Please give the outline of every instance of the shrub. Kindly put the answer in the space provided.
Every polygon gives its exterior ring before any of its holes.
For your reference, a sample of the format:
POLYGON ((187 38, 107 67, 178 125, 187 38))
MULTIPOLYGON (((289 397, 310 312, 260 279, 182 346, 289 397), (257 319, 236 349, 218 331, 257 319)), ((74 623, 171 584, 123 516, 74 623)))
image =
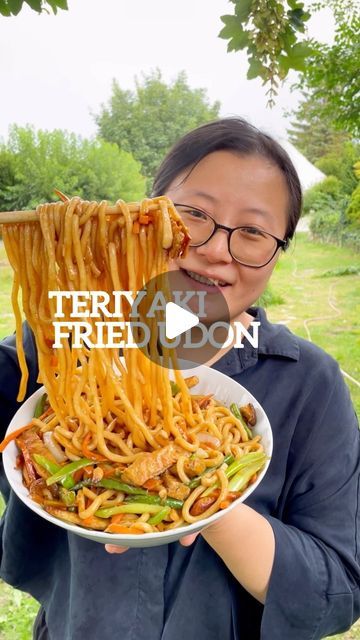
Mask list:
POLYGON ((340 148, 339 148, 325 155, 316 162, 316 166, 329 177, 331 175, 337 177, 341 184, 343 193, 350 195, 356 186, 356 177, 354 171, 354 164, 359 160, 360 150, 359 145, 347 140, 340 148))
POLYGON ((327 204, 335 204, 336 201, 343 198, 341 183, 339 179, 332 175, 326 177, 322 182, 315 185, 306 191, 304 195, 303 212, 306 214, 310 213, 315 210, 320 209, 327 204))
POLYGON ((271 306, 284 304, 285 301, 283 297, 279 294, 274 293, 270 286, 268 285, 265 290, 256 303, 258 305, 265 308, 271 306))
POLYGON ((351 196, 349 204, 346 210, 346 221, 348 222, 350 229, 356 230, 360 230, 360 182, 353 192, 351 196))

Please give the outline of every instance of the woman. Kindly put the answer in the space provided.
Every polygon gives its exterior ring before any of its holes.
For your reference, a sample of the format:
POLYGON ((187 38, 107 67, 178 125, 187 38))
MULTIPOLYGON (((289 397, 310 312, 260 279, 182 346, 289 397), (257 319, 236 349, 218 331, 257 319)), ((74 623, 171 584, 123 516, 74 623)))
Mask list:
MULTIPOLYGON (((109 639, 216 640, 223 639, 312 640, 347 629, 360 614, 358 540, 359 433, 355 414, 336 362, 320 349, 290 333, 284 326, 270 324, 263 310, 252 306, 264 289, 282 249, 286 248, 294 233, 301 207, 301 191, 297 175, 287 153, 273 140, 237 117, 210 123, 188 134, 174 146, 160 168, 154 184, 154 195, 165 193, 173 199, 192 230, 194 246, 177 266, 190 286, 202 277, 210 288, 215 280, 225 296, 232 320, 240 320, 246 327, 255 318, 261 322, 258 349, 245 342, 243 349, 226 349, 211 365, 244 385, 261 402, 269 417, 274 437, 274 454, 266 477, 249 499, 197 536, 186 536, 180 544, 126 551, 108 545, 106 554, 101 546, 50 525, 22 506, 12 493, 3 523, 3 556, 0 575, 11 584, 31 593, 42 603, 34 637, 55 640, 109 639), (197 236, 195 227, 200 219, 202 226, 197 236)), ((13 337, 3 342, 0 351, 0 390, 3 430, 17 407, 15 400, 19 380, 13 337)), ((25 340, 31 371, 29 394, 35 389, 36 361, 32 336, 28 331, 25 340)))

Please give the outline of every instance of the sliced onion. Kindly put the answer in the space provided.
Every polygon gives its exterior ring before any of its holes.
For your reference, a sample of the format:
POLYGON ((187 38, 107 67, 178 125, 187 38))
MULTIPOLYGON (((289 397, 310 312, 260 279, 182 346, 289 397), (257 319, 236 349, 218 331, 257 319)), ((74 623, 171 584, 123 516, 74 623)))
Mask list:
POLYGON ((205 444, 207 443, 217 449, 221 446, 221 442, 218 438, 207 432, 197 432, 196 436, 200 443, 201 442, 205 444))
POLYGON ((58 463, 66 462, 67 458, 59 445, 54 438, 52 432, 48 431, 43 434, 43 440, 46 447, 53 456, 58 463))

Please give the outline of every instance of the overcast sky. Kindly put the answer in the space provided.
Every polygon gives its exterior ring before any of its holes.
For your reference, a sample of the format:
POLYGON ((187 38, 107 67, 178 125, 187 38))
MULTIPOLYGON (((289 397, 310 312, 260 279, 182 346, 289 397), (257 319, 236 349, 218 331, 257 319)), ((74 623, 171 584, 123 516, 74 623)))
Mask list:
MULTIPOLYGON (((11 122, 23 126, 28 123, 43 129, 63 128, 85 136, 95 135, 96 127, 92 116, 111 95, 111 82, 114 77, 122 88, 133 88, 135 77, 159 67, 166 81, 172 80, 181 70, 186 70, 190 86, 206 88, 210 100, 221 100, 221 115, 243 115, 255 124, 275 134, 284 135, 286 124, 283 111, 296 106, 297 96, 290 93, 289 82, 279 93, 276 109, 267 109, 265 91, 258 80, 246 81, 246 58, 244 54, 226 52, 226 41, 216 37, 222 26, 219 16, 232 12, 233 4, 226 0, 106 0, 68 0, 69 12, 59 11, 57 15, 37 14, 26 6, 18 16, 9 18, 0 16, 0 136, 5 137, 11 122)), ((333 28, 331 16, 324 11, 310 23, 310 34, 323 40, 330 40, 333 28)))

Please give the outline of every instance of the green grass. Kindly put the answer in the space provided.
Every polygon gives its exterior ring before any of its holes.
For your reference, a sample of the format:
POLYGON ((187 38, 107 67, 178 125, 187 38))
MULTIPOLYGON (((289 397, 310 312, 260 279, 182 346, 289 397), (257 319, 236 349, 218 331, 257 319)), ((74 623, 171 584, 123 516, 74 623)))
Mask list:
POLYGON ((33 622, 37 613, 39 604, 29 596, 3 583, 0 586, 0 640, 30 640, 32 637, 32 630, 33 622))
MULTIPOLYGON (((360 278, 355 272, 344 275, 337 275, 337 269, 342 271, 359 263, 359 258, 354 252, 347 248, 315 243, 309 240, 306 234, 301 233, 296 236, 294 246, 280 258, 271 281, 271 288, 285 302, 267 308, 269 320, 285 323, 294 333, 311 340, 331 354, 339 363, 342 369, 360 383, 360 278), (324 271, 333 270, 336 274, 325 278, 321 277, 324 271)), ((360 387, 345 377, 356 409, 360 416, 360 387)))
MULTIPOLYGON (((360 301, 360 279, 351 267, 358 264, 359 260, 355 253, 348 249, 311 242, 305 234, 298 234, 293 247, 281 257, 272 278, 270 292, 264 299, 264 304, 268 305, 267 313, 271 321, 284 323, 297 334, 305 338, 309 338, 309 330, 311 339, 330 353, 337 359, 343 369, 356 380, 360 381, 360 323, 357 313, 360 301), (325 271, 331 272, 325 278, 321 277, 325 271)), ((23 594, 0 582, 0 640, 30 640, 32 624, 39 605, 26 594, 23 594)), ((0 249, 0 338, 14 331, 14 324, 10 302, 12 273, 1 244, 0 249)), ((339 640, 360 640, 360 622, 354 625, 350 631, 332 638, 339 640)), ((360 414, 360 388, 347 380, 355 406, 360 414)))

